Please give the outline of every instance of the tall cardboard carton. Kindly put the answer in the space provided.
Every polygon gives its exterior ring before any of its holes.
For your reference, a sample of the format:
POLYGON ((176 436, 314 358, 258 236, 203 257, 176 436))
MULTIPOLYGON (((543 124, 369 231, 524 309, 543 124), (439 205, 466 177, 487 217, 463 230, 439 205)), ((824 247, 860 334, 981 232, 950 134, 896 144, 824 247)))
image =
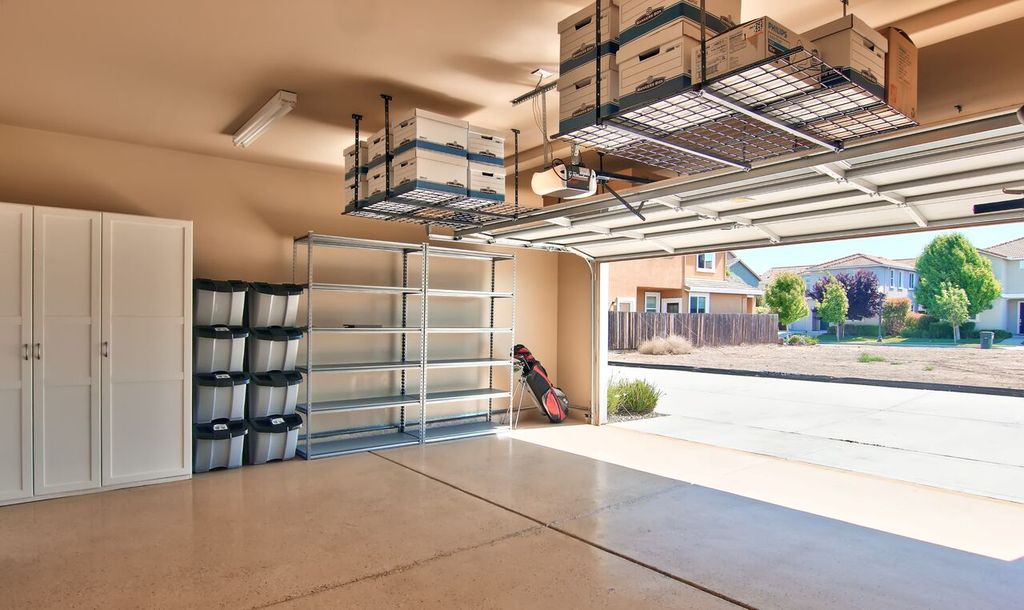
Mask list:
POLYGON ((886 58, 885 80, 886 94, 886 102, 898 111, 912 119, 917 120, 918 91, 918 49, 906 33, 898 28, 891 27, 881 31, 888 41, 888 52, 886 58))

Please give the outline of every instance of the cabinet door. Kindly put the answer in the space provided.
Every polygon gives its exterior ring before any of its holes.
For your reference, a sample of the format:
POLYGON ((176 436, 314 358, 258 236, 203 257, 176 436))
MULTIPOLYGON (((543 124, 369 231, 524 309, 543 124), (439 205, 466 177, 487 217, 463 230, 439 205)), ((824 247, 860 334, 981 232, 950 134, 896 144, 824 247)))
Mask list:
POLYGON ((32 206, 0 204, 0 313, 0 502, 30 497, 33 493, 32 466, 32 367, 30 352, 32 340, 31 310, 32 270, 32 206))
POLYGON ((36 207, 34 212, 33 305, 34 467, 36 496, 94 488, 100 486, 100 369, 99 362, 101 213, 36 207))
POLYGON ((191 343, 192 223, 104 213, 103 228, 103 365, 102 369, 103 485, 117 485, 189 474, 191 470, 191 343))

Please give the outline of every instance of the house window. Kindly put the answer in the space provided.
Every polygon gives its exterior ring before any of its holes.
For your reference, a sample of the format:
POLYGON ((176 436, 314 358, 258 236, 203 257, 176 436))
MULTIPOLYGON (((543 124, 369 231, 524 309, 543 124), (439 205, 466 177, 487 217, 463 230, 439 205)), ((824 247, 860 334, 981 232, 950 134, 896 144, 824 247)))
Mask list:
POLYGON ((660 293, 656 292, 646 292, 644 302, 644 312, 659 312, 660 308, 660 293))
POLYGON ((691 314, 698 313, 709 313, 709 295, 705 294, 691 294, 689 297, 689 311, 691 314))
POLYGON ((916 274, 912 272, 909 275, 909 288, 911 289, 915 289, 916 287, 916 274))
POLYGON ((705 253, 697 255, 696 269, 700 271, 713 272, 715 265, 715 257, 714 253, 705 253))
POLYGON ((634 298, 621 297, 616 299, 616 311, 621 312, 632 312, 636 311, 636 299, 634 298))
POLYGON ((667 298, 662 300, 663 313, 681 313, 681 298, 667 298))
POLYGON ((897 273, 897 287, 900 289, 904 288, 903 287, 903 272, 901 271, 897 273))
POLYGON ((894 287, 895 285, 895 272, 894 270, 890 270, 890 279, 889 283, 890 287, 894 287))

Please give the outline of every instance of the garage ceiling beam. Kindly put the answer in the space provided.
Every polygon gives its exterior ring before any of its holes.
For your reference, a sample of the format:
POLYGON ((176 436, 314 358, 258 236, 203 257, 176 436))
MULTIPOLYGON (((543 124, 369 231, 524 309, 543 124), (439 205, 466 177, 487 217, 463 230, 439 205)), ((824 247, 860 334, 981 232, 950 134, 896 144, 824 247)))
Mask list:
POLYGON ((881 198, 906 211, 913 221, 921 227, 928 227, 928 221, 920 211, 907 203, 905 197, 891 190, 883 191, 879 186, 865 178, 848 178, 849 163, 842 162, 835 164, 827 164, 816 166, 815 170, 834 179, 837 184, 843 185, 847 184, 864 193, 881 198))

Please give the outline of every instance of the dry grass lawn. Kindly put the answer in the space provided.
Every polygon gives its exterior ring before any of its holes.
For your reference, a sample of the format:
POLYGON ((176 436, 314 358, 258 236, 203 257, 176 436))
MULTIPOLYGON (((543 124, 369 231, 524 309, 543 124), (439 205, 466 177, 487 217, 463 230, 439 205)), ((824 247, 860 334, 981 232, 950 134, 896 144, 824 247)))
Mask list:
POLYGON ((752 345, 748 346, 709 347, 695 348, 690 354, 657 356, 628 352, 611 352, 608 359, 615 361, 673 364, 737 370, 748 370, 890 380, 898 380, 1024 389, 1024 351, 1004 349, 982 350, 976 347, 940 348, 817 345, 813 346, 752 345))

